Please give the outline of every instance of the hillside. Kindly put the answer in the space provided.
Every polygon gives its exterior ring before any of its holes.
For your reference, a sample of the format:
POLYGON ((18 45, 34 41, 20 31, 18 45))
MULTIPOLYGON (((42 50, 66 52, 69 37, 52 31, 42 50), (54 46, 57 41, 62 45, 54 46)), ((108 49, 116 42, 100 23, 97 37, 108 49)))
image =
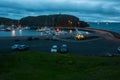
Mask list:
POLYGON ((58 14, 60 15, 47 15, 39 16, 35 17, 31 16, 23 18, 20 20, 21 25, 23 25, 28 26, 26 25, 33 26, 47 26, 45 25, 50 26, 61 26, 63 27, 66 26, 64 27, 69 26, 67 27, 74 26, 85 27, 89 26, 86 22, 82 21, 79 21, 79 19, 77 17, 69 15, 64 15, 58 14))
POLYGON ((88 22, 80 21, 79 22, 79 18, 76 17, 71 15, 55 14, 57 15, 49 15, 35 16, 31 16, 25 17, 19 20, 15 20, 6 18, 0 18, 0 24, 9 25, 10 27, 13 23, 15 25, 19 25, 19 24, 23 26, 28 26, 32 27, 35 26, 33 27, 38 26, 42 27, 45 26, 55 26, 53 27, 59 26, 64 27, 68 26, 69 27, 73 26, 74 28, 74 26, 77 27, 75 26, 80 27, 87 27, 90 25, 86 23, 88 22))
POLYGON ((10 53, 5 55, 0 55, 0 80, 120 80, 120 75, 119 77, 120 71, 120 57, 99 57, 81 56, 67 55, 69 54, 64 55, 60 54, 42 53, 20 52, 22 53, 17 53, 10 55, 10 53))
POLYGON ((0 17, 0 24, 2 25, 3 24, 7 26, 11 26, 12 24, 17 25, 18 24, 18 20, 11 19, 7 18, 0 17))

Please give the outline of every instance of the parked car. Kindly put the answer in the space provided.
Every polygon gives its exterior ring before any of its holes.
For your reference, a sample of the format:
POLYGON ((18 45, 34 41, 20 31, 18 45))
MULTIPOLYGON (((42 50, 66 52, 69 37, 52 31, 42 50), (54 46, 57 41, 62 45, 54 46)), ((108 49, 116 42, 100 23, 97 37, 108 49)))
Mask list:
POLYGON ((28 50, 29 48, 29 46, 25 45, 20 45, 18 49, 18 50, 23 51, 24 50, 28 50))
POLYGON ((60 47, 60 52, 63 53, 67 53, 68 51, 68 49, 66 44, 62 44, 61 49, 60 47))
POLYGON ((12 45, 11 49, 14 50, 18 50, 19 46, 19 44, 15 44, 13 45, 12 45))
POLYGON ((117 49, 117 50, 120 54, 120 45, 117 49))
POLYGON ((57 45, 53 45, 51 48, 51 53, 55 53, 58 52, 58 48, 57 45))
POLYGON ((13 50, 19 51, 28 50, 29 48, 30 47, 24 44, 15 44, 10 48, 13 50))

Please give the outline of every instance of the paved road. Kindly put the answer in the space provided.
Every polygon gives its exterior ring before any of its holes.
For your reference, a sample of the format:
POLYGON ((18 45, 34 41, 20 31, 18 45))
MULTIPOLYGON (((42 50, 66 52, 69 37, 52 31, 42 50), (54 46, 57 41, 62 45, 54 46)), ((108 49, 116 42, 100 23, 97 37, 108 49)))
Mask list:
POLYGON ((28 51, 39 52, 50 52, 50 50, 51 46, 55 44, 58 45, 59 48, 62 44, 67 44, 68 46, 69 54, 75 54, 84 55, 101 56, 105 56, 109 54, 118 54, 117 49, 118 46, 120 46, 120 40, 115 41, 113 40, 108 40, 103 38, 95 40, 84 42, 73 42, 61 41, 45 40, 44 39, 36 40, 28 41, 26 38, 22 39, 21 37, 21 40, 17 42, 15 42, 15 39, 0 39, 0 53, 9 53, 14 52, 11 49, 11 47, 12 45, 17 43, 21 44, 25 44, 30 46, 30 50, 28 51))

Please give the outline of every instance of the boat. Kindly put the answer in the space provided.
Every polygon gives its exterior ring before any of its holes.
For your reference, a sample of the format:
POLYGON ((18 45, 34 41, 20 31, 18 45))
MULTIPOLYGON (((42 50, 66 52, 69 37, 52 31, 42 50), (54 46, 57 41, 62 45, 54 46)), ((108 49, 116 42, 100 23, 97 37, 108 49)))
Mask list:
POLYGON ((9 27, 4 30, 5 31, 9 31, 13 30, 9 27))
POLYGON ((25 27, 22 29, 28 30, 31 28, 29 27, 25 26, 27 27, 25 27))
POLYGON ((38 29, 36 29, 37 32, 41 32, 40 31, 39 27, 38 29))
POLYGON ((52 31, 48 28, 40 28, 42 29, 39 28, 35 30, 38 32, 47 32, 52 31))

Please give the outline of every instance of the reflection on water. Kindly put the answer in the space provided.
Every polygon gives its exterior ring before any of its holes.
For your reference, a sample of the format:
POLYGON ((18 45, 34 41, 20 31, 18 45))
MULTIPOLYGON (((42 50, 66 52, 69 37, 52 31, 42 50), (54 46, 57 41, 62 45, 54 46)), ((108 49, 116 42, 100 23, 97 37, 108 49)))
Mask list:
POLYGON ((12 36, 15 36, 16 32, 15 34, 15 30, 12 30, 12 36))
POLYGON ((40 36, 40 32, 36 32, 36 30, 22 30, 14 29, 16 30, 8 31, 0 31, 0 37, 5 36, 40 36))
POLYGON ((20 29, 19 32, 20 36, 22 36, 22 29, 20 29))
POLYGON ((43 34, 43 32, 40 32, 41 37, 43 34))

